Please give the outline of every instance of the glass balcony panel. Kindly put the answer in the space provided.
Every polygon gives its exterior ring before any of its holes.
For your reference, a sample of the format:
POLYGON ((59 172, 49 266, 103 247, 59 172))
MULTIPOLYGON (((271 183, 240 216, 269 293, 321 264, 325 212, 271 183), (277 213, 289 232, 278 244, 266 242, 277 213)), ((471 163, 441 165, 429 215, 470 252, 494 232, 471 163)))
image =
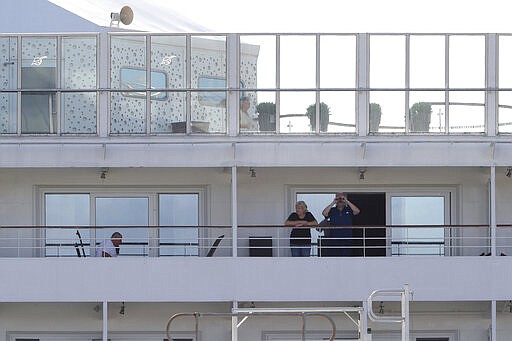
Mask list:
MULTIPOLYGON (((114 134, 141 134, 146 133, 146 98, 139 98, 126 95, 128 93, 118 92, 113 92, 111 95, 111 106, 110 110, 111 114, 110 121, 110 132, 114 134)), ((140 92, 140 94, 145 93, 146 92, 140 92)))
POLYGON ((484 105, 485 101, 485 93, 480 91, 469 91, 465 92, 459 91, 453 91, 449 93, 449 133, 481 133, 485 132, 485 109, 484 105))
POLYGON ((17 68, 18 64, 17 55, 17 41, 16 37, 0 37, 0 89, 17 89, 17 68))
POLYGON ((412 132, 441 133, 445 133, 445 91, 417 91, 415 92, 409 92, 409 99, 410 106, 409 115, 409 131, 412 132))
POLYGON ((18 105, 16 93, 4 93, 0 92, 0 134, 12 134, 17 132, 17 109, 18 105))
POLYGON ((285 35, 280 37, 280 84, 281 88, 316 88, 316 36, 287 36, 285 35))
MULTIPOLYGON (((203 133, 207 132, 214 133, 225 133, 227 124, 227 115, 226 100, 227 92, 223 91, 207 91, 203 92, 191 92, 191 104, 192 132, 203 133)), ((217 88, 217 86, 212 86, 212 88, 217 88)))
POLYGON ((243 86, 247 88, 275 88, 276 84, 276 38, 272 35, 267 35, 243 36, 240 37, 240 80, 243 86))
POLYGON ((397 35, 372 35, 370 38, 370 86, 374 88, 405 88, 405 72, 406 68, 405 59, 406 55, 405 44, 405 36, 397 35))
POLYGON ((320 92, 320 102, 326 104, 329 109, 327 120, 328 124, 323 123, 323 119, 322 118, 324 114, 320 110, 320 123, 322 132, 337 133, 356 133, 356 93, 352 91, 340 91, 336 92, 328 91, 320 92), (321 124, 326 125, 323 128, 321 124))
POLYGON ((512 36, 508 35, 500 35, 499 38, 499 86, 503 88, 512 88, 512 36))
POLYGON ((146 70, 146 36, 111 36, 111 85, 112 89, 124 89, 132 91, 120 92, 112 92, 111 97, 110 109, 111 113, 110 122, 110 132, 114 134, 122 134, 131 133, 135 134, 146 133, 146 92, 143 90, 147 89, 146 70))
MULTIPOLYGON (((377 131, 384 133, 405 133, 405 91, 370 91, 370 105, 374 103, 379 105, 381 109, 380 123, 377 131)), ((369 127, 372 128, 376 127, 369 127)))
MULTIPOLYGON (((316 102, 315 97, 315 91, 303 92, 281 92, 280 99, 280 133, 308 133, 312 132, 313 125, 307 114, 308 108, 312 106, 314 107, 316 102)), ((313 116, 311 120, 314 120, 313 116)))
POLYGON ((151 92, 151 131, 154 133, 186 133, 186 92, 156 92, 151 92), (163 97, 160 100, 159 97, 163 97))
POLYGON ((256 117, 258 125, 259 132, 276 133, 276 107, 275 102, 276 96, 275 92, 260 91, 262 92, 253 92, 256 104, 256 117))
POLYGON ((94 89, 97 85, 97 42, 96 37, 63 37, 62 40, 62 88, 67 89, 94 89))
POLYGON ((341 36, 331 35, 324 35, 320 37, 320 87, 327 88, 356 88, 356 75, 357 69, 356 60, 357 56, 356 51, 356 37, 352 35, 341 36))
MULTIPOLYGON (((17 57, 17 41, 15 37, 0 37, 0 90, 5 89, 17 89, 17 68, 18 64, 17 57)), ((17 107, 18 109, 17 95, 13 93, 0 93, 0 134, 9 134, 17 132, 17 107)))
MULTIPOLYGON (((203 86, 204 79, 213 79, 222 80, 223 84, 222 88, 227 88, 226 77, 227 73, 226 48, 226 36, 195 36, 191 38, 191 83, 193 88, 202 88, 203 86)), ((220 84, 218 82, 215 87, 220 84)))
POLYGON ((512 91, 500 91, 499 96, 498 129, 499 133, 512 133, 512 91))
POLYGON ((450 88, 481 88, 485 87, 485 36, 449 36, 449 84, 450 88))
MULTIPOLYGON (((226 70, 227 66, 226 53, 226 36, 194 36, 191 40, 191 86, 194 88, 217 89, 227 89, 226 70)), ((226 91, 207 91, 203 92, 193 92, 191 95, 191 104, 192 132, 226 133, 227 119, 226 102, 227 95, 226 91), (194 129, 195 125, 199 129, 194 129)))
POLYGON ((151 87, 152 89, 159 88, 185 88, 186 86, 186 37, 184 36, 151 36, 151 68, 152 72, 151 87), (153 79, 153 71, 156 77, 161 79, 153 79), (165 83, 161 83, 163 78, 165 78, 165 83))
POLYGON ((96 134, 97 130, 97 92, 88 92, 86 93, 62 93, 62 105, 61 109, 62 113, 62 134, 96 134))
POLYGON ((146 75, 146 36, 111 36, 110 65, 111 89, 126 89, 130 90, 147 88, 146 75))
POLYGON ((424 88, 445 88, 445 36, 433 35, 410 35, 410 86, 424 88))
MULTIPOLYGON (((57 89, 56 54, 56 38, 38 37, 23 37, 22 43, 21 85, 23 89, 32 89, 36 90, 57 89)), ((35 134, 52 134, 57 132, 56 107, 56 91, 35 91, 23 93, 21 98, 22 124, 22 133, 35 134)))

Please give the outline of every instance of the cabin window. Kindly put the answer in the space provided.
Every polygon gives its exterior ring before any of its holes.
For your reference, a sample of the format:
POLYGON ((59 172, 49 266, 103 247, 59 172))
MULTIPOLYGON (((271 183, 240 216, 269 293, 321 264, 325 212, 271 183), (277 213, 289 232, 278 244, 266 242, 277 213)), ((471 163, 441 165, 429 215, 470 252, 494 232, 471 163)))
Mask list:
POLYGON ((192 191, 170 191, 166 192, 136 191, 127 195, 120 192, 108 191, 91 191, 87 193, 57 192, 48 191, 42 195, 43 205, 43 219, 46 228, 42 255, 48 257, 88 257, 94 255, 96 245, 104 239, 109 239, 113 232, 118 231, 123 235, 123 242, 119 256, 199 256, 200 231, 197 227, 201 220, 203 189, 197 189, 192 191), (60 226, 72 226, 72 228, 56 228, 60 226), (102 228, 92 229, 88 226, 97 226, 102 228), (157 212, 156 217, 150 212, 157 212))
POLYGON ((445 229, 441 227, 437 228, 432 226, 439 225, 445 225, 446 215, 446 198, 444 195, 434 196, 410 196, 392 195, 390 199, 391 213, 391 225, 422 225, 422 227, 414 228, 393 228, 391 233, 392 239, 392 256, 413 255, 436 255, 441 256, 445 255, 445 229))
MULTIPOLYGON (((120 69, 120 77, 121 89, 135 90, 140 89, 140 92, 122 92, 123 96, 129 97, 144 98, 146 97, 146 70, 133 68, 124 67, 120 69)), ((167 73, 160 71, 151 71, 151 89, 164 89, 168 87, 167 80, 167 73)), ((167 97, 167 92, 163 91, 152 91, 150 94, 152 100, 165 100, 167 97)))

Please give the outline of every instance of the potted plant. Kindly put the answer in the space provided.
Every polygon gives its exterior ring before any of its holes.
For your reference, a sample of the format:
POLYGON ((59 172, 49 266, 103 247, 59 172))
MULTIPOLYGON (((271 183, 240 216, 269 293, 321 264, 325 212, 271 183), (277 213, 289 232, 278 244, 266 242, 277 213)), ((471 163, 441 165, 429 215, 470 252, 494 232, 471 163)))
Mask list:
POLYGON ((428 132, 430 124, 432 111, 432 107, 430 103, 426 102, 416 102, 410 109, 409 115, 410 123, 410 132, 428 132))
MULTIPOLYGON (((329 120, 329 115, 330 109, 329 107, 326 103, 322 102, 320 104, 320 131, 322 132, 326 132, 328 128, 329 120)), ((307 108, 306 115, 309 118, 312 131, 316 131, 316 104, 312 104, 307 108)))
POLYGON ((276 112, 276 108, 275 103, 269 102, 262 102, 257 105, 256 110, 258 114, 259 130, 262 131, 275 131, 276 122, 276 118, 275 116, 276 112))
POLYGON ((370 103, 369 106, 369 132, 371 133, 378 132, 380 124, 382 112, 381 107, 378 103, 370 103))

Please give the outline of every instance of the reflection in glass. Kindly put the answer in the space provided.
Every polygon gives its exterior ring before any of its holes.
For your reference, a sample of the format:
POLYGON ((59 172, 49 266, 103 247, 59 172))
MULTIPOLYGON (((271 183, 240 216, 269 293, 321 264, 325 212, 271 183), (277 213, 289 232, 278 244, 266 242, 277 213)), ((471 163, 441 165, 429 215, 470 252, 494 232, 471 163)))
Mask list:
POLYGON ((454 133, 483 133, 485 130, 485 109, 484 105, 485 101, 485 93, 481 91, 453 91, 449 93, 449 132, 454 133))
POLYGON ((248 93, 249 95, 253 94, 257 104, 256 104, 255 108, 258 125, 260 132, 276 132, 276 109, 275 100, 276 96, 275 92, 261 91, 263 92, 256 92, 248 93))
POLYGON ((378 132, 390 133, 397 132, 401 133, 405 132, 405 92, 401 91, 371 91, 369 102, 379 104, 381 108, 380 124, 378 128, 378 132))
MULTIPOLYGON (((45 194, 44 200, 45 210, 45 226, 90 226, 90 207, 89 194, 45 194)), ((45 254, 47 257, 58 256, 70 256, 77 257, 77 252, 75 248, 75 243, 78 244, 80 253, 85 252, 86 256, 90 256, 90 229, 86 228, 76 229, 77 228, 67 229, 62 229, 48 228, 45 232, 45 254), (83 252, 80 245, 80 241, 77 234, 78 230, 84 244, 83 252)))
POLYGON ((151 132, 156 133, 185 133, 186 131, 185 113, 186 109, 186 92, 168 92, 165 94, 166 100, 162 101, 158 100, 151 100, 151 132))
MULTIPOLYGON (((114 89, 123 89, 121 75, 124 74, 123 80, 126 80, 126 73, 122 69, 129 70, 146 70, 146 43, 145 36, 111 36, 111 87, 114 89)), ((112 92, 110 106, 111 113, 110 122, 110 132, 116 134, 134 133, 146 133, 146 107, 145 94, 140 98, 130 96, 126 96, 121 92, 112 92)), ((144 71, 139 74, 138 83, 144 84, 143 88, 147 87, 147 83, 144 71)))
POLYGON ((198 255, 198 236, 199 232, 198 228, 190 228, 199 224, 199 197, 198 193, 184 194, 159 194, 159 226, 176 226, 180 227, 191 226, 186 228, 159 228, 160 246, 160 256, 183 256, 198 255))
POLYGON ((335 35, 322 35, 320 38, 320 86, 324 88, 352 88, 356 87, 356 37, 352 35, 341 36, 335 35))
POLYGON ((499 133, 512 133, 512 92, 508 91, 500 91, 499 94, 498 128, 499 133))
POLYGON ((327 104, 329 108, 328 122, 327 129, 322 131, 333 132, 356 133, 356 93, 351 91, 340 91, 338 92, 326 91, 320 93, 320 101, 327 104))
MULTIPOLYGON (((0 89, 17 89, 17 41, 15 37, 0 37, 0 89)), ((0 93, 0 134, 11 133, 16 133, 17 129, 17 109, 18 105, 17 100, 17 95, 12 93, 0 93)))
POLYGON ((485 87, 485 36, 481 35, 473 36, 449 36, 449 84, 450 88, 458 88, 485 87))
POLYGON ((370 86, 374 88, 405 88, 405 72, 406 68, 405 63, 406 52, 405 47, 405 36, 398 35, 394 36, 386 35, 372 35, 370 38, 370 86))
POLYGON ((114 228, 96 229, 96 243, 109 239, 113 232, 118 231, 123 235, 123 241, 120 248, 120 255, 148 255, 148 239, 149 237, 147 228, 121 228, 124 226, 148 226, 149 212, 149 199, 146 197, 100 197, 95 199, 96 205, 96 226, 100 227, 105 226, 117 226, 114 228))
POLYGON ((411 107, 409 113, 409 132, 420 132, 443 133, 445 132, 445 91, 417 91, 409 93, 409 102, 411 107))
MULTIPOLYGON (((244 92, 244 95, 240 97, 239 112, 239 127, 241 132, 245 133, 258 132, 259 130, 259 117, 257 112, 258 108, 256 105, 256 92, 244 92)), ((260 105, 259 108, 261 111, 265 111, 261 115, 262 119, 270 115, 265 112, 269 111, 272 112, 272 105, 264 106, 266 105, 260 105)), ((275 105, 274 107, 274 113, 275 111, 275 105)), ((275 121, 275 115, 274 118, 275 121)))
MULTIPOLYGON (((445 225, 445 198, 441 196, 427 196, 423 197, 403 196, 393 196, 391 199, 391 225, 445 225)), ((421 228, 392 228, 392 256, 407 255, 444 255, 444 228, 423 227, 421 228)))
POLYGON ((276 84, 276 39, 274 35, 242 35, 240 38, 240 81, 249 88, 274 88, 276 84))
POLYGON ((309 92, 281 92, 280 103, 280 133, 303 133, 312 132, 313 126, 311 120, 315 120, 315 116, 308 117, 307 114, 308 108, 316 103, 315 98, 315 94, 314 90, 309 92))
POLYGON ((316 36, 289 36, 283 35, 280 39, 280 88, 316 88, 316 36))
POLYGON ((415 35, 410 35, 410 87, 435 88, 445 88, 445 36, 415 35))
MULTIPOLYGON (((21 86, 25 89, 57 89, 56 54, 56 38, 30 37, 23 37, 22 42, 21 86)), ((53 134, 57 132, 56 105, 56 95, 55 91, 29 92, 23 93, 21 97, 22 125, 21 129, 22 133, 37 134, 53 134)))

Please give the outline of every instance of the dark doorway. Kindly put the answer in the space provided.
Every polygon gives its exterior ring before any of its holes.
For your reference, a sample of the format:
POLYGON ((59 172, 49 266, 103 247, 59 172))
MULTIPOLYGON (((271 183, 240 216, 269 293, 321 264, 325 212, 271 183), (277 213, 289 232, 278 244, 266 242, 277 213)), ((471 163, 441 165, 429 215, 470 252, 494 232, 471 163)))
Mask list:
POLYGON ((385 201, 386 197, 385 193, 347 193, 349 200, 355 204, 362 212, 358 215, 354 216, 353 221, 353 226, 365 226, 365 228, 353 228, 353 235, 354 238, 353 243, 354 248, 351 256, 358 257, 366 256, 364 257, 386 256, 386 228, 384 227, 386 223, 386 218, 385 201))

